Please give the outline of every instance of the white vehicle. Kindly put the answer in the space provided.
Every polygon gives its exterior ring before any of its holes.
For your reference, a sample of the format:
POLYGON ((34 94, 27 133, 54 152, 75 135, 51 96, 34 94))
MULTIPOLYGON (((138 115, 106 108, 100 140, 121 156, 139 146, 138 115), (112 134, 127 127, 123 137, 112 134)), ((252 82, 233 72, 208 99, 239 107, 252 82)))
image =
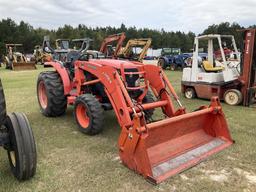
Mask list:
POLYGON ((239 53, 233 35, 228 35, 211 34, 195 37, 193 54, 192 67, 188 67, 183 69, 182 83, 182 91, 185 95, 186 98, 192 98, 196 97, 202 98, 209 99, 213 96, 219 96, 220 99, 231 105, 237 105, 241 103, 243 98, 241 92, 238 87, 239 87, 240 82, 238 79, 240 75, 240 53, 239 53), (208 55, 206 59, 200 59, 199 52, 200 46, 207 46, 207 51, 208 55), (226 50, 231 50, 226 48, 226 41, 230 43, 230 48, 232 49, 232 53, 227 54, 226 50))

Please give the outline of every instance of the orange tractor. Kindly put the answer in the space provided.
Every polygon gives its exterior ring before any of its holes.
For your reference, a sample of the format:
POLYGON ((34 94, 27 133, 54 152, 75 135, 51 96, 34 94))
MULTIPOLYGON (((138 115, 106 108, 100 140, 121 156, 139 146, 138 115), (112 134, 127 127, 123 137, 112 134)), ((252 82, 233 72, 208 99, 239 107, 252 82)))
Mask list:
POLYGON ((78 57, 72 57, 72 53, 77 56, 77 53, 71 52, 67 54, 67 58, 77 58, 63 63, 56 61, 44 63, 46 65, 51 66, 56 70, 43 72, 39 74, 37 85, 37 95, 40 108, 43 115, 50 117, 56 117, 64 114, 67 108, 67 104, 74 106, 74 116, 80 131, 86 134, 93 135, 100 133, 104 127, 104 110, 109 110, 113 109, 121 128, 121 133, 118 141, 119 155, 124 165, 142 175, 150 181, 156 184, 176 174, 197 164, 212 155, 232 145, 233 141, 229 133, 228 126, 218 98, 212 98, 210 106, 202 106, 193 112, 187 113, 163 71, 160 67, 151 65, 144 65, 138 62, 121 60, 107 59, 91 59, 91 56, 85 52, 78 57), (162 110, 162 115, 160 119, 156 119, 154 115, 156 107, 162 110), (175 101, 179 107, 175 110, 175 101))

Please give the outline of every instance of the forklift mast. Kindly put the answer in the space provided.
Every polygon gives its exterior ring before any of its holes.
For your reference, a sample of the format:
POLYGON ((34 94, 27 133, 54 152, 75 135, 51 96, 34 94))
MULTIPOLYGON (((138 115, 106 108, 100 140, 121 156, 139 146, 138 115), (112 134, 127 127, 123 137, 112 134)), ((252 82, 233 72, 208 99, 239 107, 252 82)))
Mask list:
POLYGON ((243 103, 244 106, 249 106, 253 103, 255 102, 256 96, 256 41, 255 43, 256 39, 255 37, 256 33, 256 29, 245 29, 243 32, 243 50, 242 54, 243 54, 241 65, 241 74, 239 78, 240 82, 241 80, 242 86, 241 91, 244 98, 243 103))

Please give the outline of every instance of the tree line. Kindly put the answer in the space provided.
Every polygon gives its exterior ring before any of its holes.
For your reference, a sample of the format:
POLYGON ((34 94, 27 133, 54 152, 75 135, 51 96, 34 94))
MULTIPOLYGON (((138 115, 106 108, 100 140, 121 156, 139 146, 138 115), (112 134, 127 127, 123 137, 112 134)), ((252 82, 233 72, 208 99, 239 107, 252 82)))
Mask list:
MULTIPOLYGON (((152 48, 175 47, 179 47, 184 52, 189 52, 193 46, 193 41, 196 33, 190 32, 186 33, 179 31, 165 31, 164 29, 160 30, 145 28, 127 27, 123 24, 119 27, 113 27, 109 26, 105 27, 89 27, 80 23, 77 27, 73 27, 69 25, 65 25, 56 29, 52 30, 41 28, 35 28, 28 23, 22 21, 18 23, 9 18, 0 20, 0 55, 5 54, 5 43, 22 43, 24 48, 24 53, 32 53, 35 45, 41 45, 45 35, 49 35, 51 40, 54 40, 60 38, 71 39, 88 37, 94 40, 90 48, 92 49, 98 50, 102 41, 106 36, 122 32, 126 32, 126 41, 133 38, 152 38, 152 48)), ((224 23, 211 25, 201 33, 204 34, 216 33, 223 34, 231 34, 235 36, 239 48, 241 40, 240 38, 240 34, 237 30, 245 28, 237 23, 222 22, 224 23)), ((249 27, 256 27, 255 25, 249 27)))

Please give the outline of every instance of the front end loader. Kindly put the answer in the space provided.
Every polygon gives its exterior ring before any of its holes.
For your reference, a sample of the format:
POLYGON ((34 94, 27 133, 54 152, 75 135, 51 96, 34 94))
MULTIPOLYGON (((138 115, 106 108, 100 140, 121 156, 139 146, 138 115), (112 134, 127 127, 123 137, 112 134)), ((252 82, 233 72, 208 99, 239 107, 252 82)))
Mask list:
POLYGON ((121 128, 121 133, 119 137, 118 144, 119 153, 122 163, 129 168, 142 175, 151 182, 156 184, 199 163, 214 154, 221 151, 234 143, 229 132, 227 123, 218 98, 213 97, 209 106, 201 106, 193 112, 187 113, 163 71, 160 67, 151 65, 144 65, 139 62, 133 62, 124 60, 104 59, 91 59, 86 53, 75 60, 64 63, 56 61, 45 64, 51 66, 56 70, 40 73, 37 84, 37 95, 41 113, 48 117, 56 117, 64 114, 68 104, 74 106, 74 116, 80 131, 86 134, 93 135, 100 133, 104 127, 104 110, 109 110, 113 109, 121 128), (155 118, 156 108, 160 108, 161 117, 155 118), (175 103, 179 106, 176 110, 175 103))
POLYGON ((17 50, 17 49, 22 47, 24 45, 20 44, 6 44, 6 52, 7 54, 4 59, 4 62, 6 66, 6 69, 17 70, 31 70, 36 69, 35 62, 31 62, 27 60, 27 59, 23 53, 17 50))

